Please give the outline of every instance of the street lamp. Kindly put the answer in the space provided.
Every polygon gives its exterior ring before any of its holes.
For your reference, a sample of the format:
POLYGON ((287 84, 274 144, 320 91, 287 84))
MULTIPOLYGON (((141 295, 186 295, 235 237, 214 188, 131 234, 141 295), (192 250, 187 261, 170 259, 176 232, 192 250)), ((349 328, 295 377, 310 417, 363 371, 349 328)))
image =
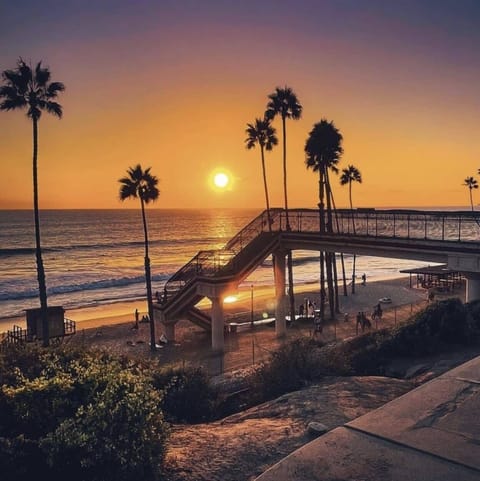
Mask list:
POLYGON ((254 318, 253 301, 253 297, 254 287, 252 283, 251 288, 251 326, 253 329, 254 325, 254 318))

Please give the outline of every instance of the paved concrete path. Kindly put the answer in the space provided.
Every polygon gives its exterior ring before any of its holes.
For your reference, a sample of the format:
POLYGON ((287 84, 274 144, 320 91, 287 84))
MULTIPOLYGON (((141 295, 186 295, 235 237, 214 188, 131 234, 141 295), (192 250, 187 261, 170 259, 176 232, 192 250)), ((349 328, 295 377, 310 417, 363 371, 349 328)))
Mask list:
POLYGON ((369 413, 339 428, 333 430, 297 450, 260 476, 257 481, 410 481, 480 481, 480 356, 462 365, 369 413))

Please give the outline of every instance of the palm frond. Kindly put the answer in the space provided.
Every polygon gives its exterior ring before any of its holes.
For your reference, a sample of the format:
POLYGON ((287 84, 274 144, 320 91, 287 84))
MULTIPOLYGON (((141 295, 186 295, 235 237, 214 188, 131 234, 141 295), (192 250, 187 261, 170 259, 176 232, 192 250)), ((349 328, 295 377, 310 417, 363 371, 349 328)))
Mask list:
POLYGON ((2 78, 4 81, 4 85, 0 86, 0 97, 5 99, 1 105, 1 110, 10 110, 18 108, 27 108, 27 116, 32 119, 37 120, 41 117, 42 111, 61 117, 62 115, 62 108, 60 104, 51 100, 66 88, 61 82, 55 82, 49 83, 51 76, 49 69, 42 66, 42 62, 38 62, 34 70, 21 58, 17 62, 17 69, 6 70, 2 72, 2 78))

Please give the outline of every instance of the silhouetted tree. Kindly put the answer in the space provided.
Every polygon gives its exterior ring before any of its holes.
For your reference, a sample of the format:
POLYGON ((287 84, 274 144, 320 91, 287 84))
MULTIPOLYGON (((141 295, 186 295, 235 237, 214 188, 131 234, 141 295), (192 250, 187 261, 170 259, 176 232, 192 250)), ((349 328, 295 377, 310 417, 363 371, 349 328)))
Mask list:
MULTIPOLYGON (((275 92, 268 96, 269 100, 266 107, 265 118, 272 119, 279 115, 282 120, 283 152, 283 172, 284 194, 284 200, 286 216, 286 229, 290 230, 288 203, 287 186, 286 133, 286 118, 297 120, 301 118, 303 108, 299 102, 297 96, 290 87, 286 86, 284 88, 276 87, 275 92)), ((288 281, 289 287, 290 311, 290 318, 293 322, 295 318, 295 304, 293 282, 293 264, 291 251, 289 250, 287 256, 288 281)))
MULTIPOLYGON (((305 145, 306 161, 306 166, 319 174, 319 222, 320 234, 333 233, 331 201, 331 187, 329 181, 328 171, 339 172, 336 166, 343 151, 341 145, 343 137, 333 123, 323 119, 318 123, 316 123, 310 133, 305 145), (325 212, 325 197, 327 202, 327 208, 325 212)), ((333 293, 332 258, 332 253, 320 251, 320 314, 323 319, 324 314, 325 298, 325 268, 326 266, 327 281, 329 289, 329 297, 331 317, 334 318, 333 293)))
POLYGON ((269 231, 271 231, 271 224, 270 207, 266 171, 264 155, 264 150, 271 151, 273 147, 278 144, 278 140, 276 136, 276 131, 270 124, 270 120, 257 118, 253 124, 247 124, 246 135, 247 133, 247 138, 245 139, 246 147, 250 149, 254 148, 256 144, 260 145, 263 178, 266 202, 267 216, 269 227, 269 231))
POLYGON ((474 177, 470 176, 470 177, 465 178, 463 185, 467 187, 468 187, 469 191, 470 202, 471 206, 471 210, 474 211, 473 201, 472 190, 474 189, 478 189, 478 183, 476 179, 474 177))
POLYGON ((51 71, 38 62, 34 69, 20 58, 15 69, 2 71, 2 79, 4 83, 0 88, 0 110, 26 109, 27 117, 32 120, 33 130, 33 193, 35 236, 35 247, 40 304, 41 308, 43 345, 48 347, 49 341, 48 308, 47 303, 47 292, 44 267, 42 256, 38 197, 38 168, 37 164, 38 154, 38 124, 43 111, 62 118, 62 106, 55 101, 59 93, 65 90, 64 84, 60 82, 51 82, 51 71))
MULTIPOLYGON (((353 232, 356 233, 355 227, 355 223, 353 215, 352 189, 352 183, 355 182, 361 183, 362 179, 360 171, 353 165, 349 165, 348 167, 343 169, 340 179, 340 184, 344 185, 348 184, 349 188, 349 194, 350 208, 352 212, 352 220, 353 232)), ((354 253, 353 260, 352 287, 352 293, 355 293, 355 280, 356 256, 354 253)))
POLYGON ((158 199, 160 193, 157 187, 158 179, 150 173, 151 168, 143 170, 140 164, 136 164, 138 165, 127 170, 128 176, 118 180, 121 185, 119 195, 121 201, 131 198, 140 198, 141 209, 144 233, 145 256, 144 260, 147 294, 148 311, 150 323, 150 331, 151 337, 150 341, 151 349, 155 351, 155 328, 153 312, 153 302, 150 267, 148 234, 145 210, 145 204, 158 199))

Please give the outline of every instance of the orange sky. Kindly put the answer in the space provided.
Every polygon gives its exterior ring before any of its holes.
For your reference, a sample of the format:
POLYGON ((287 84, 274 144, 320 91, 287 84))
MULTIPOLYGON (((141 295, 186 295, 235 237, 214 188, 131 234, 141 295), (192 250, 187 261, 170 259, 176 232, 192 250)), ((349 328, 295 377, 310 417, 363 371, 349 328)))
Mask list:
MULTIPOLYGON (((259 150, 245 150, 245 125, 264 113, 268 94, 277 86, 290 85, 305 109, 302 120, 287 122, 290 207, 315 207, 318 195, 317 175, 305 169, 303 148, 310 129, 323 117, 334 121, 344 137, 344 155, 339 168, 353 162, 361 171, 365 182, 354 186, 354 203, 358 206, 389 206, 468 205, 468 190, 461 185, 466 176, 475 175, 480 167, 479 129, 480 125, 480 57, 480 6, 470 0, 406 2, 396 8, 397 2, 285 0, 258 2, 207 1, 147 2, 108 1, 86 10, 82 2, 42 1, 42 11, 33 0, 22 6, 8 5, 0 17, 0 70, 14 67, 19 56, 36 61, 42 59, 50 66, 54 80, 64 81, 67 89, 60 99, 65 111, 62 121, 44 115, 40 122, 39 179, 41 208, 115 208, 136 207, 118 201, 118 180, 132 164, 141 163, 159 177, 161 193, 157 208, 264 207, 264 198, 259 150), (208 182, 212 171, 223 167, 233 176, 232 188, 223 192, 214 191, 208 182)), ((0 191, 0 208, 31 208, 31 125, 23 112, 0 112, 0 155, 3 185, 0 191)), ((280 145, 265 157, 272 205, 282 206, 282 150, 280 145)), ((338 186, 334 192, 338 206, 347 206, 349 189, 338 186)), ((274 122, 280 136, 281 124, 274 122)))

